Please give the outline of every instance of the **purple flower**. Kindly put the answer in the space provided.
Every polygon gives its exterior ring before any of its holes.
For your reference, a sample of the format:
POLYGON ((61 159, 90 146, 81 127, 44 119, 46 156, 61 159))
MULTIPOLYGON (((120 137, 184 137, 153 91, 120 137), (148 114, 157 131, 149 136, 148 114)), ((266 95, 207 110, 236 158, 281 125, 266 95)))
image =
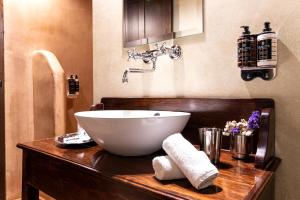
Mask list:
POLYGON ((256 111, 252 112, 251 116, 255 117, 259 119, 261 114, 260 115, 260 111, 256 111))
POLYGON ((240 129, 236 127, 232 129, 231 132, 234 136, 235 135, 240 133, 240 129))
POLYGON ((260 120, 260 116, 261 116, 259 111, 256 111, 252 112, 252 113, 248 120, 248 129, 252 129, 253 130, 259 128, 260 120))

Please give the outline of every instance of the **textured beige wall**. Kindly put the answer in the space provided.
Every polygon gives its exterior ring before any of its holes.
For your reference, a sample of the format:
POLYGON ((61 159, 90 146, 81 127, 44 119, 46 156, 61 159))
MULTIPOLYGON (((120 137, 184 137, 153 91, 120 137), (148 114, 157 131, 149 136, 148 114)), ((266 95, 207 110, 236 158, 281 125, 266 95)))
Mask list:
MULTIPOLYGON (((98 102, 102 96, 123 97, 176 97, 180 96, 189 97, 253 98, 262 97, 274 98, 276 102, 276 148, 277 154, 283 161, 278 171, 276 185, 276 195, 278 200, 295 200, 300 199, 300 192, 299 188, 300 176, 299 168, 300 162, 299 156, 300 152, 299 144, 300 138, 300 94, 299 90, 300 70, 300 1, 294 0, 242 0, 227 0, 223 1, 215 0, 207 0, 204 7, 205 25, 204 34, 177 40, 173 42, 183 47, 183 59, 174 62, 167 58, 159 58, 156 72, 149 74, 137 74, 129 75, 129 84, 122 84, 121 79, 126 66, 134 66, 139 67, 144 65, 138 62, 127 62, 126 50, 122 48, 122 0, 107 1, 93 0, 94 46, 94 102, 98 102), (250 25, 253 32, 261 32, 264 20, 270 20, 279 38, 279 56, 278 75, 275 80, 268 82, 259 79, 249 82, 241 81, 239 70, 236 66, 236 39, 241 34, 240 25, 250 25)), ((144 50, 148 47, 143 47, 139 50, 144 50)))
MULTIPOLYGON (((73 113, 80 110, 87 110, 92 103, 93 90, 92 71, 92 0, 4 0, 5 52, 5 95, 6 141, 6 159, 7 199, 14 199, 20 196, 21 186, 21 151, 16 148, 16 143, 33 140, 33 132, 32 83, 32 55, 33 51, 43 49, 48 50, 54 53, 60 62, 66 74, 74 73, 79 75, 81 83, 81 92, 79 98, 73 101, 68 101, 67 108, 67 128, 69 132, 76 128, 76 123, 73 113)), ((49 90, 45 88, 45 99, 49 90)))

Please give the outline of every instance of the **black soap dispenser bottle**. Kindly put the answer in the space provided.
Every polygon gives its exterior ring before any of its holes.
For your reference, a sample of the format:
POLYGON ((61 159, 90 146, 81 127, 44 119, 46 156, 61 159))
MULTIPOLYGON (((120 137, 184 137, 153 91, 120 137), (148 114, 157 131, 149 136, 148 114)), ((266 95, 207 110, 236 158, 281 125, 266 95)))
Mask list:
POLYGON ((258 67, 275 68, 277 64, 277 38, 276 33, 271 30, 270 26, 270 22, 265 22, 264 24, 264 28, 262 33, 258 35, 257 40, 257 63, 258 67))
POLYGON ((76 95, 79 95, 80 85, 79 79, 78 75, 75 75, 75 85, 76 91, 76 95))
POLYGON ((73 75, 69 75, 71 76, 67 79, 68 85, 68 90, 67 97, 70 98, 76 98, 76 83, 75 76, 73 75))
POLYGON ((241 36, 239 37, 237 41, 238 45, 238 67, 243 68, 249 68, 256 67, 257 65, 257 35, 253 34, 249 31, 249 26, 241 26, 244 30, 241 36))

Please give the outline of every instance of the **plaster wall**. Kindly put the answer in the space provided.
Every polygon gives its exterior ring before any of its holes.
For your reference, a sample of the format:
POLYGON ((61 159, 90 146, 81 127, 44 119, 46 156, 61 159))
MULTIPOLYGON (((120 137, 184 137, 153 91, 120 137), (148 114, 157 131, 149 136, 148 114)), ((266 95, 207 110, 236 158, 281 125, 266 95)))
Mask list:
MULTIPOLYGON (((94 55, 93 59, 94 75, 94 103, 99 102, 101 97, 206 97, 233 98, 273 98, 276 103, 276 154, 282 159, 282 163, 278 171, 276 179, 276 200, 295 200, 300 199, 300 192, 298 185, 300 178, 299 168, 300 162, 299 156, 300 152, 299 144, 300 138, 300 95, 299 91, 300 65, 300 1, 294 0, 243 0, 228 0, 222 1, 212 0, 204 1, 204 34, 178 39, 173 42, 180 45, 183 50, 183 58, 178 61, 172 61, 167 57, 159 58, 156 71, 148 74, 129 74, 129 84, 123 84, 121 80, 124 70, 128 67, 148 67, 139 62, 127 62, 127 51, 122 46, 122 0, 107 1, 93 0, 93 7, 94 55), (263 23, 267 20, 271 21, 273 29, 278 33, 279 43, 279 55, 278 74, 276 79, 268 82, 258 79, 245 83, 240 77, 240 71, 237 67, 236 54, 236 41, 241 32, 240 25, 250 25, 252 33, 260 33, 263 28, 263 23)), ((144 46, 136 50, 144 51, 150 47, 144 46)))
MULTIPOLYGON (((33 139, 34 126, 32 83, 32 55, 34 50, 49 50, 55 54, 67 75, 74 74, 78 74, 80 79, 81 87, 81 93, 77 100, 67 100, 67 110, 63 111, 67 113, 67 132, 76 130, 76 122, 73 115, 75 111, 87 110, 92 103, 93 93, 92 45, 92 1, 84 0, 4 0, 5 54, 5 92, 6 144, 6 167, 7 199, 15 199, 20 196, 21 188, 21 151, 16 148, 16 143, 34 140, 33 139)), ((47 99, 50 90, 46 87, 44 89, 44 98, 47 99)))

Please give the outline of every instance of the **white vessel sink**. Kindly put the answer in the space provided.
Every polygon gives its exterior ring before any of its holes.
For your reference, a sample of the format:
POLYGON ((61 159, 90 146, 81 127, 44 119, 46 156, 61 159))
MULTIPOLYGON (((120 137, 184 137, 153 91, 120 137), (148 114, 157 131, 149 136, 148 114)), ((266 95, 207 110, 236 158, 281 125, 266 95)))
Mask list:
POLYGON ((139 110, 105 110, 103 111, 90 111, 74 113, 77 119, 79 124, 90 136, 95 142, 108 151, 114 154, 126 156, 137 156, 150 154, 160 149, 164 139, 170 135, 182 131, 189 119, 191 113, 181 112, 161 111, 139 110))

